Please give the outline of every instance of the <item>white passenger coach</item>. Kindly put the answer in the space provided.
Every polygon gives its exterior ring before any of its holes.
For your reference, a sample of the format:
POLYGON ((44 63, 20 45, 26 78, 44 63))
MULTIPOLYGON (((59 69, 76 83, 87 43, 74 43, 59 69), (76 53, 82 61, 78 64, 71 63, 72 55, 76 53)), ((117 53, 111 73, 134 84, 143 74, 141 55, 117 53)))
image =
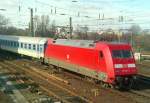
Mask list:
POLYGON ((46 45, 46 41, 47 43, 48 38, 33 37, 17 36, 16 36, 0 35, 0 49, 1 49, 17 53, 33 57, 38 58, 44 58, 44 48, 46 45))

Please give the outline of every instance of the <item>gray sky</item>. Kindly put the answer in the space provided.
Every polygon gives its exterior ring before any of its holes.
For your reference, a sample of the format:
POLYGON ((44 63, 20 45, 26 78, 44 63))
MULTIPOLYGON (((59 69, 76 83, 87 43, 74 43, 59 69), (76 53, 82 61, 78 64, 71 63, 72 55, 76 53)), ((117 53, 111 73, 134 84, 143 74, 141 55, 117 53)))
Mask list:
POLYGON ((88 25, 91 29, 106 28, 110 28, 108 27, 115 28, 126 28, 135 23, 140 25, 141 27, 146 28, 150 28, 150 18, 149 20, 150 12, 150 0, 75 0, 78 2, 72 2, 72 0, 5 0, 0 2, 0 9, 6 9, 6 11, 0 11, 0 15, 1 14, 5 16, 11 20, 11 24, 18 27, 22 28, 26 28, 29 22, 30 18, 30 13, 28 8, 34 8, 34 15, 49 15, 51 23, 54 19, 55 20, 57 25, 65 25, 69 24, 69 17, 73 17, 73 24, 74 26, 79 25, 88 25), (124 22, 118 23, 118 19, 120 15, 124 17, 124 22), (104 19, 106 20, 96 20, 99 19, 99 13, 100 15, 100 19, 102 19, 104 13, 104 19), (54 13, 55 9, 56 7, 57 14, 54 13), (20 7, 20 12, 19 9, 19 5, 20 7), (61 15, 61 14, 65 14, 66 15, 61 15), (36 7, 36 12, 35 10, 36 7), (52 9, 52 14, 51 12, 52 9))

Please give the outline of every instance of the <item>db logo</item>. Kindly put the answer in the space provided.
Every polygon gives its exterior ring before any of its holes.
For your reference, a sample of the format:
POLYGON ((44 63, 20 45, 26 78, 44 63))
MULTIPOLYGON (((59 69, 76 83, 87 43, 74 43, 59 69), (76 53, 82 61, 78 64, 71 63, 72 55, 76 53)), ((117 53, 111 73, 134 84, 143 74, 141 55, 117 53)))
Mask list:
POLYGON ((70 55, 68 54, 66 56, 68 60, 70 57, 70 55))
POLYGON ((123 64, 123 68, 128 68, 128 65, 127 64, 123 64))

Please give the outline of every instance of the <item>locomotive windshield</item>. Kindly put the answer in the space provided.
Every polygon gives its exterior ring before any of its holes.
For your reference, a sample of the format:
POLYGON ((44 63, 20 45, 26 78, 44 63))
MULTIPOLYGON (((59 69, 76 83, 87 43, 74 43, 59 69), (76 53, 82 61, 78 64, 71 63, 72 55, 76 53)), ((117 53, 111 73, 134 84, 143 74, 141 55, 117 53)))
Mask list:
POLYGON ((132 58, 133 56, 131 51, 129 50, 113 50, 112 53, 113 58, 132 58))

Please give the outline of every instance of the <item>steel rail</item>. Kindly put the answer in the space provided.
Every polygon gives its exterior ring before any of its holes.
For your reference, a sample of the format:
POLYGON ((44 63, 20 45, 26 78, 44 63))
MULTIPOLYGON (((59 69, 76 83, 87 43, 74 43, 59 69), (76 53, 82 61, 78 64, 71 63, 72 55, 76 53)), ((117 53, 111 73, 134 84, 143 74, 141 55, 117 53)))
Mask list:
MULTIPOLYGON (((18 68, 18 69, 22 70, 28 74, 33 75, 41 79, 46 82, 47 82, 55 87, 60 88, 58 89, 64 90, 67 94, 71 94, 70 95, 69 97, 73 99, 74 101, 76 100, 72 98, 77 98, 77 101, 81 101, 83 103, 92 103, 92 101, 86 99, 86 98, 79 96, 77 96, 79 95, 75 93, 59 85, 55 83, 50 81, 51 80, 46 81, 48 77, 43 74, 42 74, 39 72, 37 72, 31 68, 29 69, 24 69, 27 67, 23 67, 18 65, 17 64, 6 61, 4 62, 8 64, 6 65, 11 65, 15 67, 17 67, 14 69, 18 68)), ((45 88, 45 90, 43 85, 42 87, 41 85, 42 89, 43 89, 49 93, 52 95, 53 95, 57 98, 62 100, 64 103, 73 103, 71 100, 71 102, 68 100, 66 99, 68 98, 64 98, 53 92, 49 90, 51 92, 48 92, 48 89, 45 88)))

